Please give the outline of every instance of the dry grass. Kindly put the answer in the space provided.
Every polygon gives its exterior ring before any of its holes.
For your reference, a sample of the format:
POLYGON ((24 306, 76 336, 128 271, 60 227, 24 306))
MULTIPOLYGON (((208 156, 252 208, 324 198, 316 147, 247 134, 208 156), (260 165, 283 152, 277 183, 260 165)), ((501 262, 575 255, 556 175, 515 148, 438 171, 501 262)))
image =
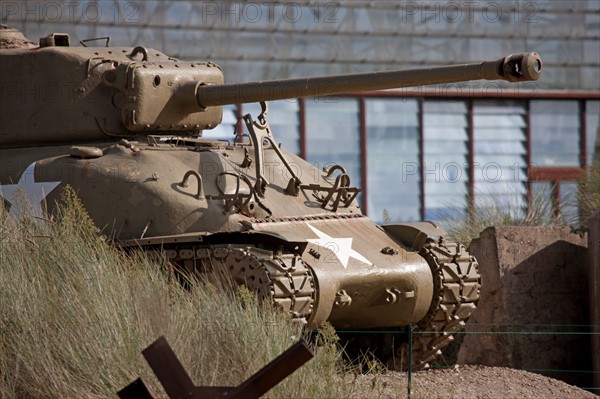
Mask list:
POLYGON ((556 209, 557 205, 542 195, 533 197, 525 213, 520 212, 522 201, 519 194, 514 194, 514 203, 507 206, 498 204, 493 201, 487 203, 477 202, 475 211, 465 220, 460 210, 454 215, 450 214, 448 218, 442 222, 451 238, 460 242, 467 244, 473 239, 478 237, 480 232, 490 226, 568 226, 577 231, 585 231, 587 227, 587 220, 600 206, 600 165, 596 163, 587 168, 585 176, 578 181, 578 190, 569 197, 561 198, 564 202, 556 209))
MULTIPOLYGON (((160 264, 139 254, 125 255, 106 244, 71 192, 67 192, 66 203, 55 222, 35 223, 26 221, 16 224, 0 209, 0 397, 5 399, 20 398, 114 398, 117 391, 139 375, 157 392, 165 397, 139 352, 160 335, 165 335, 197 385, 237 385, 286 349, 300 338, 300 332, 287 316, 278 311, 255 303, 253 296, 198 283, 189 291, 167 281, 160 264)), ((338 375, 339 353, 330 334, 325 336, 315 358, 270 392, 269 397, 279 398, 300 397, 348 397, 355 388, 352 384, 340 384, 338 375)))
POLYGON ((580 205, 581 211, 581 215, 582 227, 585 227, 585 223, 593 214, 596 210, 600 208, 600 162, 595 162, 586 169, 586 174, 579 182, 579 187, 577 199, 580 205))
POLYGON ((490 226, 551 226, 564 224, 562 217, 554 212, 554 204, 548 202, 542 197, 534 197, 530 203, 528 208, 525 212, 521 212, 520 199, 520 194, 515 194, 514 206, 507 206, 504 204, 498 204, 493 201, 485 203, 480 202, 476 203, 475 211, 466 218, 462 217, 454 217, 450 214, 447 220, 441 221, 450 238, 455 241, 467 244, 473 239, 478 237, 480 232, 490 226))

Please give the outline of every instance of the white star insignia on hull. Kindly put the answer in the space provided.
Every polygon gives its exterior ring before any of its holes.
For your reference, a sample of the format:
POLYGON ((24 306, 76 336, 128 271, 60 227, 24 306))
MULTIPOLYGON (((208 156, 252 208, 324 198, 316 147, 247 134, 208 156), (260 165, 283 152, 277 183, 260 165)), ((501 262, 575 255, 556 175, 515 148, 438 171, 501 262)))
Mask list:
POLYGON ((344 268, 347 268, 349 257, 372 266, 372 262, 371 262, 359 253, 352 249, 352 244, 353 238, 333 238, 319 230, 308 224, 306 225, 320 238, 314 239, 307 239, 308 242, 315 244, 321 247, 331 250, 338 259, 344 268))
POLYGON ((35 170, 36 162, 32 162, 22 174, 17 184, 0 185, 0 196, 10 204, 9 216, 10 214, 14 220, 19 221, 23 219, 27 213, 34 217, 39 217, 43 216, 42 207, 42 201, 62 182, 35 182, 35 170))

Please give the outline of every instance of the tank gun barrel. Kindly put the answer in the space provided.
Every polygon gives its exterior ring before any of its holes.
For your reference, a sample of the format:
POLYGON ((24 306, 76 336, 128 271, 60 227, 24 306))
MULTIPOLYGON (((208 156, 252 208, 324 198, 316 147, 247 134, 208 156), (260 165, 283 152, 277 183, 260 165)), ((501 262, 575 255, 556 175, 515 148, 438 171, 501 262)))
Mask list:
POLYGON ((470 80, 504 80, 512 82, 537 80, 541 74, 542 64, 541 59, 537 53, 528 53, 512 54, 498 60, 467 64, 415 69, 316 77, 254 82, 236 84, 199 85, 196 89, 196 100, 202 108, 230 104, 266 101, 313 96, 332 95, 351 92, 377 90, 459 82, 470 80))

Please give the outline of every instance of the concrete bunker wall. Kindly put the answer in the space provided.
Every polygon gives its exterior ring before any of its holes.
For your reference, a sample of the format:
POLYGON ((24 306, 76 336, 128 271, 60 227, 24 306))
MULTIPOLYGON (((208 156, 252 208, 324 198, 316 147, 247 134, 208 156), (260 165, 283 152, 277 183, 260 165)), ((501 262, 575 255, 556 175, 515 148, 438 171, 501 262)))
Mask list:
MULTIPOLYGON (((591 341, 588 328, 580 325, 590 325, 587 248, 587 237, 572 233, 566 227, 490 227, 485 230, 471 243, 470 251, 479 261, 482 278, 482 287, 480 304, 469 322, 466 332, 481 332, 481 334, 466 334, 458 356, 458 364, 476 364, 538 370, 591 370, 591 341), (567 334, 575 331, 582 334, 567 334)), ((581 386, 591 386, 590 373, 581 373, 549 371, 540 373, 581 386)))

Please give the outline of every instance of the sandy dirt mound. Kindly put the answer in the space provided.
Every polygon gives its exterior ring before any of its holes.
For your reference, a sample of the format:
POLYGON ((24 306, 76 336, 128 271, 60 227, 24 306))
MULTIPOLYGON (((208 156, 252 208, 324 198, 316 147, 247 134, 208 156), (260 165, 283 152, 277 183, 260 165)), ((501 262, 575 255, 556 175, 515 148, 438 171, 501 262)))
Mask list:
MULTIPOLYGON (((520 370, 499 367, 464 366, 448 370, 432 370, 413 373, 412 390, 412 399, 419 399, 593 399, 599 399, 600 397, 579 388, 569 385, 564 382, 537 374, 520 370)), ((402 399, 407 397, 407 373, 389 372, 384 374, 352 376, 347 376, 343 383, 354 384, 355 388, 350 398, 395 398, 402 399)))

